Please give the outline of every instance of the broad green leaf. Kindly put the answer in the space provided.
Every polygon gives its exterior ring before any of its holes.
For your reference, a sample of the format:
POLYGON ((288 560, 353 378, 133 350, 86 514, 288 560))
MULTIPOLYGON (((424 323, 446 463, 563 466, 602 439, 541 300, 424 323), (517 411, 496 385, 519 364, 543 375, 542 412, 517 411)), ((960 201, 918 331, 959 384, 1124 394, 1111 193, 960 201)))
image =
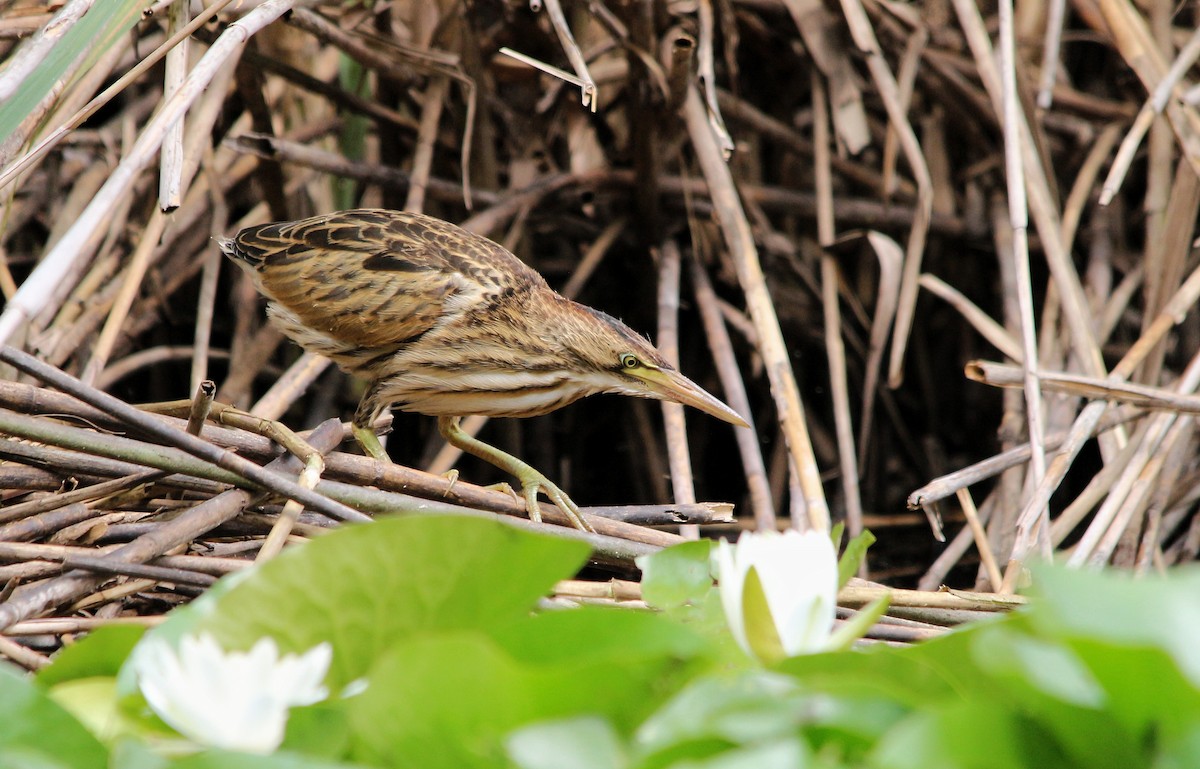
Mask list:
POLYGON ((724 664, 738 666, 750 665, 750 661, 730 632, 720 595, 718 590, 712 590, 697 604, 678 607, 664 612, 669 617, 714 643, 715 647, 722 655, 724 664))
POLYGON ((169 762, 167 758, 154 751, 143 741, 130 738, 120 738, 111 747, 110 769, 167 769, 169 762))
POLYGON ((1082 662, 1068 649, 1060 645, 1032 638, 998 628, 993 632, 981 635, 974 647, 973 653, 982 670, 1010 679, 1018 679, 1031 688, 1049 697, 1080 707, 1101 708, 1107 700, 1106 694, 1082 662))
POLYGON ((95 630, 80 640, 65 647, 55 655, 52 664, 39 671, 37 675, 38 684, 49 686, 74 679, 116 675, 132 649, 146 631, 144 627, 129 625, 112 625, 95 630))
POLYGON ((681 743, 703 742, 707 748, 771 740, 792 734, 808 713, 809 697, 793 679, 774 673, 748 670, 732 675, 708 675, 695 680, 664 705, 637 730, 636 741, 643 753, 650 754, 661 751, 674 752, 681 743))
POLYGON ((0 665, 0 769, 12 767, 62 767, 72 769, 106 769, 108 752, 83 725, 41 691, 29 677, 6 665, 0 665))
POLYGON ((1180 672, 1174 661, 1164 650, 1155 648, 1130 648, 1110 643, 1081 639, 1073 639, 1066 642, 1106 695, 1104 703, 1105 712, 1133 735, 1182 735, 1200 721, 1200 693, 1180 672))
POLYGON ((681 636, 667 619, 653 615, 592 607, 525 618, 492 638, 479 631, 424 635, 396 643, 367 674, 367 690, 344 701, 353 741, 352 757, 397 767, 490 767, 504 764, 504 739, 514 730, 541 721, 590 715, 601 717, 618 730, 630 733, 664 696, 678 689, 691 671, 685 657, 694 641, 681 636), (617 642, 623 630, 629 642, 623 653, 617 642), (587 629, 596 629, 592 644, 587 643, 587 629))
POLYGON ((506 752, 511 760, 521 769, 622 769, 627 763, 622 743, 617 733, 609 723, 600 718, 584 716, 576 718, 535 724, 518 730, 509 735, 505 741, 506 752))
POLYGON ((257 755, 226 751, 212 750, 175 760, 169 765, 171 769, 349 769, 365 765, 330 762, 282 750, 270 755, 257 755))
POLYGON ((669 608, 701 600, 712 588, 713 584, 710 572, 710 554, 713 546, 711 540, 698 540, 678 544, 647 556, 638 557, 637 564, 643 573, 641 581, 643 596, 649 604, 658 608, 669 608))
POLYGON ((344 704, 334 692, 334 698, 309 706, 292 708, 289 713, 284 740, 281 749, 315 758, 334 760, 340 759, 349 750, 350 734, 344 704))
POLYGON ((62 682, 50 688, 49 693, 50 698, 70 713, 89 729, 92 734, 109 744, 121 734, 131 734, 139 730, 139 726, 120 712, 117 706, 117 695, 116 678, 111 676, 89 678, 78 678, 62 682))
POLYGON ((109 769, 167 769, 170 764, 169 759, 152 750, 150 746, 141 740, 120 737, 112 747, 112 756, 108 761, 109 769))
POLYGON ((1053 767, 1060 769, 1071 766, 1042 733, 1037 723, 1022 718, 1002 704, 976 700, 942 708, 930 707, 915 713, 884 736, 871 755, 866 765, 880 769, 1028 769, 1032 767, 1053 767))
POLYGON ((559 674, 572 696, 563 703, 572 707, 576 696, 582 697, 588 712, 607 716, 616 727, 630 732, 653 710, 660 699, 681 688, 696 669, 711 665, 712 646, 683 626, 661 615, 610 607, 590 606, 567 611, 551 612, 528 617, 497 632, 494 638, 513 658, 545 672, 553 681, 559 674))
POLYGON ((1184 733, 1164 738, 1161 742, 1159 753, 1156 757, 1155 769, 1192 769, 1200 765, 1200 722, 1192 722, 1184 733))
POLYGON ((328 640, 335 651, 328 684, 334 692, 364 673, 385 648, 410 637, 443 630, 496 628, 527 614, 558 580, 572 576, 585 560, 589 549, 584 543, 526 532, 497 522, 472 518, 409 516, 342 528, 240 575, 230 589, 204 596, 158 629, 172 634, 211 632, 226 649, 247 649, 263 635, 275 638, 284 652, 302 652, 328 640))
POLYGON ((685 759, 670 764, 671 769, 802 769, 812 763, 807 747, 797 738, 786 738, 724 751, 708 758, 700 759, 685 759))
POLYGON ((997 694, 999 690, 986 680, 980 680, 980 671, 970 654, 975 638, 990 626, 986 624, 904 648, 879 645, 851 653, 802 655, 785 660, 775 667, 776 671, 790 675, 806 688, 846 697, 882 698, 912 708, 930 707, 945 701, 956 702, 975 695, 985 697, 997 694))
POLYGON ((702 657, 711 653, 711 645, 688 627, 657 613, 606 606, 585 606, 567 611, 548 612, 530 616, 495 631, 492 636, 513 655, 529 662, 608 662, 618 666, 622 660, 653 659, 683 660, 702 657))
POLYGON ((1159 648, 1168 653, 1195 687, 1200 688, 1200 623, 1200 570, 1193 568, 1176 570, 1167 578, 1151 577, 1136 579, 1127 574, 1048 567, 1035 570, 1034 594, 1039 598, 1030 609, 1031 621, 1041 630, 1062 637, 1075 637, 1130 646, 1159 648))
POLYGON ((369 672, 367 690, 345 702, 353 740, 352 758, 384 766, 420 769, 463 769, 504 765, 503 738, 509 731, 536 720, 570 715, 555 706, 558 692, 549 693, 540 688, 544 682, 479 632, 465 632, 444 636, 426 636, 396 643, 369 672))
POLYGON ((1065 646, 994 627, 992 632, 981 635, 973 647, 973 656, 979 665, 981 673, 1003 687, 1004 694, 992 701, 1004 703, 1008 712, 1037 723, 1039 731, 1065 758, 1067 764, 1100 769, 1107 766, 1116 769, 1144 764, 1147 758, 1141 746, 1149 743, 1150 734, 1139 735, 1122 724, 1105 706, 1108 700, 1106 694, 1079 659, 1065 646))
MULTIPOLYGON (((882 697, 839 697, 812 690, 789 677, 762 671, 744 671, 738 675, 714 674, 697 678, 638 729, 635 745, 643 759, 634 763, 643 769, 674 766, 683 761, 712 759, 737 746, 757 745, 801 736, 813 752, 824 756, 841 756, 850 765, 873 747, 878 738, 909 712, 905 708, 882 697)), ((845 654, 820 656, 851 657, 845 654)))

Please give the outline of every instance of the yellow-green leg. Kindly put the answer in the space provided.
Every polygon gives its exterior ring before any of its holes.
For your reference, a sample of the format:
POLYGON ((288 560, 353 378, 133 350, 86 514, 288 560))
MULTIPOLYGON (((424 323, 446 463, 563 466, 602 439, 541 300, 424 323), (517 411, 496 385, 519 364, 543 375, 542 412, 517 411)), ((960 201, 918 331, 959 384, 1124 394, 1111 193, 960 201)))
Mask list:
POLYGON ((369 427, 360 425, 356 423, 352 425, 352 431, 355 438, 368 456, 380 461, 390 462, 390 459, 374 431, 369 427))
POLYGON ((377 460, 390 463, 391 461, 373 428, 378 419, 385 410, 385 405, 381 405, 378 395, 381 383, 375 382, 368 389, 361 398, 352 422, 352 432, 356 440, 367 455, 377 460))
MULTIPOLYGON (((367 455, 379 461, 391 463, 390 457, 387 453, 377 435, 370 427, 352 424, 352 432, 356 440, 367 455)), ((459 474, 457 469, 452 469, 441 475, 450 482, 444 494, 449 495, 457 480, 459 474)), ((501 488, 511 495, 516 499, 520 499, 507 484, 501 484, 496 488, 501 488)))
POLYGON ((515 476, 521 483, 530 520, 541 522, 540 508, 537 500, 538 490, 544 490, 547 495, 567 516, 575 527, 583 531, 594 532, 593 528, 583 518, 576 504, 556 485, 529 464, 497 448, 483 442, 465 433, 461 428, 457 417, 438 417, 438 431, 450 444, 515 476))

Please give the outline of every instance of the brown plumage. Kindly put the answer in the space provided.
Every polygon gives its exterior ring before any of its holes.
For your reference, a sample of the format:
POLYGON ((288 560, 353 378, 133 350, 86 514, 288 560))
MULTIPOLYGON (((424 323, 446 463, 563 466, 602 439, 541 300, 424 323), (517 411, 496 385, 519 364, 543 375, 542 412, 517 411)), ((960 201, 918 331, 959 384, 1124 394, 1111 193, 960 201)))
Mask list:
POLYGON ((462 433, 456 419, 470 414, 522 417, 545 414, 592 393, 609 392, 680 401, 737 425, 746 424, 736 413, 673 369, 648 341, 611 316, 567 299, 553 291, 539 274, 494 242, 431 216, 386 210, 352 210, 302 220, 253 226, 220 243, 222 251, 253 277, 256 287, 269 301, 268 312, 276 326, 305 349, 325 356, 370 383, 354 418, 355 432, 369 454, 383 456, 370 426, 386 407, 439 416, 439 428, 451 443, 520 477, 532 519, 539 519, 535 494, 541 486, 581 528, 586 528, 570 500, 534 468, 462 433))

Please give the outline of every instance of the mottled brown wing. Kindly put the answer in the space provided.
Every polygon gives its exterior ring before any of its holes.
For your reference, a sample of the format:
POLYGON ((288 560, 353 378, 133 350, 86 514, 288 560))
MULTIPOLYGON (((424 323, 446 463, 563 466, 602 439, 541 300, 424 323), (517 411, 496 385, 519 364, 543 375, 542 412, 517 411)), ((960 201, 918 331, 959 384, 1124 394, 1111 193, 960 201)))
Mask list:
POLYGON ((243 230, 233 240, 238 257, 251 265, 261 292, 296 315, 307 326, 349 344, 371 348, 390 348, 420 336, 447 314, 454 314, 508 287, 544 282, 540 276, 498 245, 441 220, 419 214, 381 210, 356 210, 291 222, 264 225, 243 230))

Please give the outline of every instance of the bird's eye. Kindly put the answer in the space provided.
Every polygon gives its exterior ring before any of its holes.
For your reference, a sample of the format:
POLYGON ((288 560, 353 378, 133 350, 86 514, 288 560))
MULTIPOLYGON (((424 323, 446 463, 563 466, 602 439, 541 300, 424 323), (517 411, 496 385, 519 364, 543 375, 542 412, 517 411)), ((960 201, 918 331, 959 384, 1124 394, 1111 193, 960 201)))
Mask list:
POLYGON ((625 353, 620 356, 621 366, 626 369, 630 369, 638 367, 640 363, 639 359, 634 355, 630 353, 625 353))

